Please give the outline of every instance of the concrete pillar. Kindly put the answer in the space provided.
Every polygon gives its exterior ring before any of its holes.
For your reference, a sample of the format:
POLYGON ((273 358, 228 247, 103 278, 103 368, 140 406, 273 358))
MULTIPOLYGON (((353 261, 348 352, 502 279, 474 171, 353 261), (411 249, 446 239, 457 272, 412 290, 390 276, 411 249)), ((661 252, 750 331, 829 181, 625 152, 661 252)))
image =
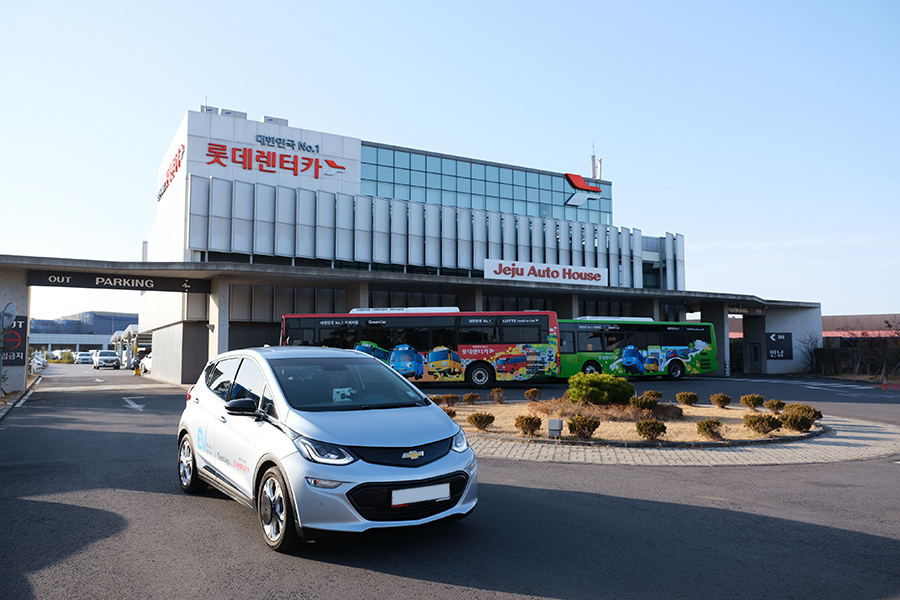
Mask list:
POLYGON ((461 290, 457 295, 457 300, 461 311, 483 311, 484 307, 483 290, 480 288, 461 290))
POLYGON ((17 305, 17 322, 10 327, 10 337, 18 334, 20 341, 16 351, 24 353, 24 361, 12 360, 8 353, 2 369, 8 378, 3 384, 4 391, 9 392, 23 391, 27 384, 27 375, 30 364, 28 358, 28 337, 29 321, 28 317, 29 297, 29 289, 27 283, 27 272, 23 269, 0 269, 0 312, 4 309, 10 301, 17 305), (24 365, 6 366, 15 362, 24 362, 24 365), (21 317, 26 317, 24 321, 21 321, 21 317))
POLYGON ((221 353, 229 350, 230 287, 230 283, 227 277, 214 277, 211 281, 211 290, 209 296, 209 339, 208 358, 211 359, 221 353))
POLYGON ((711 374, 721 376, 730 376, 730 354, 727 304, 723 302, 714 302, 710 303, 701 304, 700 308, 701 312, 701 321, 710 323, 714 326, 719 368, 711 374))
POLYGON ((558 317, 562 319, 571 319, 579 317, 579 295, 575 293, 556 296, 553 299, 553 308, 557 313, 558 317))
POLYGON ((369 308, 369 286, 368 282, 358 282, 349 284, 345 288, 345 313, 355 308, 369 308))

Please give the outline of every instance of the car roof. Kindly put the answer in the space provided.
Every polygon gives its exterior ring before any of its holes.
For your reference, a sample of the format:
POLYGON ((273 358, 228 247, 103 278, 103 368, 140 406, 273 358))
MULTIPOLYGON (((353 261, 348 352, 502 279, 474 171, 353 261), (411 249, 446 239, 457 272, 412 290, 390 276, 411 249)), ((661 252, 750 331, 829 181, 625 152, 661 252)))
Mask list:
POLYGON ((263 360, 270 360, 288 358, 302 358, 311 359, 337 357, 337 358, 358 357, 375 360, 372 356, 356 350, 309 346, 277 346, 273 347, 258 347, 235 350, 220 354, 214 360, 231 356, 239 356, 254 355, 263 360))

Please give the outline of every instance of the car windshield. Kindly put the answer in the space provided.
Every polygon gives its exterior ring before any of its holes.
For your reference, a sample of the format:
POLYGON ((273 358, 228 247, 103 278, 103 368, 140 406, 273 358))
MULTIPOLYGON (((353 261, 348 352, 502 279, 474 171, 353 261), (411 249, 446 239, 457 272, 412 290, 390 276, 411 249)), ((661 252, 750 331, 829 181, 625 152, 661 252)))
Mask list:
POLYGON ((101 357, 115 357, 116 353, 113 351, 101 351, 97 354, 101 357))
POLYGON ((273 359, 269 362, 287 401, 293 408, 303 411, 334 411, 394 408, 427 405, 428 401, 417 389, 399 377, 379 360, 361 358, 289 358, 273 359))

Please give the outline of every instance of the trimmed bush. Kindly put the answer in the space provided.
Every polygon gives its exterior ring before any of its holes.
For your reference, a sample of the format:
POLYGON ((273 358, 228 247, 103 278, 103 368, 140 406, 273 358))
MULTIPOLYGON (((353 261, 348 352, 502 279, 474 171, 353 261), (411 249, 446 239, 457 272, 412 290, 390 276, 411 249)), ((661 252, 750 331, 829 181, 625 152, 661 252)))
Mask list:
POLYGON ((712 404, 720 408, 724 409, 731 401, 731 397, 723 393, 719 393, 710 395, 710 400, 712 404))
POLYGON ((493 389, 488 393, 488 397, 495 403, 500 404, 505 404, 505 391, 501 388, 498 387, 493 389))
POLYGON ((657 408, 658 404, 658 399, 649 397, 645 395, 632 397, 630 401, 630 405, 635 408, 639 409, 652 410, 657 408))
POLYGON ((770 399, 764 403, 764 407, 769 410, 776 415, 780 415, 785 406, 785 402, 778 400, 774 399, 770 399))
POLYGON ((636 428, 639 435, 643 438, 649 441, 654 441, 663 436, 666 432, 666 428, 665 424, 658 420, 654 419, 649 419, 645 420, 639 421, 636 424, 636 428))
POLYGON ((494 415, 487 413, 474 413, 468 416, 467 421, 479 431, 484 431, 491 425, 492 425, 495 419, 494 415))
POLYGON ((437 405, 441 405, 442 404, 444 400, 443 395, 431 395, 430 394, 429 399, 437 405))
POLYGON ((660 392, 652 390, 647 390, 642 393, 643 397, 654 399, 658 401, 661 400, 663 394, 660 392))
POLYGON ((721 422, 717 419, 713 418, 709 418, 697 422, 697 433, 702 436, 710 439, 717 440, 723 439, 720 432, 721 422))
POLYGON ((569 419, 567 423, 569 432, 574 435, 579 439, 584 440, 590 439, 600 424, 599 420, 593 418, 576 415, 569 419))
POLYGON ((654 418, 664 421, 673 421, 682 419, 684 415, 684 411, 680 406, 673 404, 660 404, 652 410, 653 418, 654 418))
POLYGON ((455 410, 449 407, 442 407, 442 410, 451 418, 455 418, 457 414, 455 410))
POLYGON ((540 430, 543 421, 538 417, 527 415, 521 415, 516 417, 515 422, 515 427, 522 432, 523 435, 527 437, 531 437, 535 436, 536 432, 540 430))
POLYGON ((764 401, 764 397, 759 394, 754 393, 741 396, 740 401, 741 404, 747 406, 751 411, 756 412, 759 406, 762 406, 764 401))
POLYGON ((783 409, 783 414, 786 415, 795 415, 793 414, 804 416, 813 421, 819 420, 823 418, 822 413, 809 405, 796 403, 794 404, 786 404, 783 409))
POLYGON ((780 428, 782 424, 780 419, 772 414, 748 414, 744 416, 744 426, 757 433, 765 435, 780 428))
POLYGON ((782 414, 780 418, 782 425, 787 429, 792 431, 803 432, 809 431, 813 425, 813 421, 807 416, 799 414, 782 414))
POLYGON ((676 394, 676 398, 678 402, 687 406, 693 406, 700 400, 697 394, 693 392, 680 392, 676 394))
POLYGON ((451 407, 458 403, 459 399, 459 395, 449 394, 444 394, 443 398, 448 407, 451 407))
POLYGON ((463 401, 468 405, 472 405, 481 400, 481 395, 477 393, 466 393, 463 397, 463 401))
POLYGON ((525 395, 526 400, 533 402, 540 402, 541 400, 542 393, 538 388, 533 388, 526 391, 524 395, 525 395))
POLYGON ((625 405, 629 404, 629 400, 635 393, 634 386, 624 378, 620 378, 609 374, 597 373, 577 373, 568 379, 569 387, 567 392, 571 400, 578 403, 604 405, 612 404, 625 405))

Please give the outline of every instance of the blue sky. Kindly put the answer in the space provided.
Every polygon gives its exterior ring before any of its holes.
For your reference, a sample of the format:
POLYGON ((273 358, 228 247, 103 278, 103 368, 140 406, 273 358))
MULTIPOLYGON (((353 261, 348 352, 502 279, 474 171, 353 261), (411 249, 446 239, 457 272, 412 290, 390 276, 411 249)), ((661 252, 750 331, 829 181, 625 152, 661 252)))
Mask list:
MULTIPOLYGON (((0 132, 1 205, 7 225, 0 239, 0 254, 136 261, 155 215, 157 170, 185 112, 204 104, 247 112, 248 118, 283 117, 295 126, 386 143, 547 170, 589 174, 592 146, 603 160, 603 178, 613 181, 613 223, 656 236, 669 232, 685 234, 688 290, 753 294, 767 299, 821 302, 823 314, 900 313, 900 2, 819 2, 320 2, 248 3, 228 2, 32 2, 0 6, 0 53, 3 57, 0 132)), ((137 311, 137 294, 33 289, 30 315, 49 319, 83 310, 137 311)))

